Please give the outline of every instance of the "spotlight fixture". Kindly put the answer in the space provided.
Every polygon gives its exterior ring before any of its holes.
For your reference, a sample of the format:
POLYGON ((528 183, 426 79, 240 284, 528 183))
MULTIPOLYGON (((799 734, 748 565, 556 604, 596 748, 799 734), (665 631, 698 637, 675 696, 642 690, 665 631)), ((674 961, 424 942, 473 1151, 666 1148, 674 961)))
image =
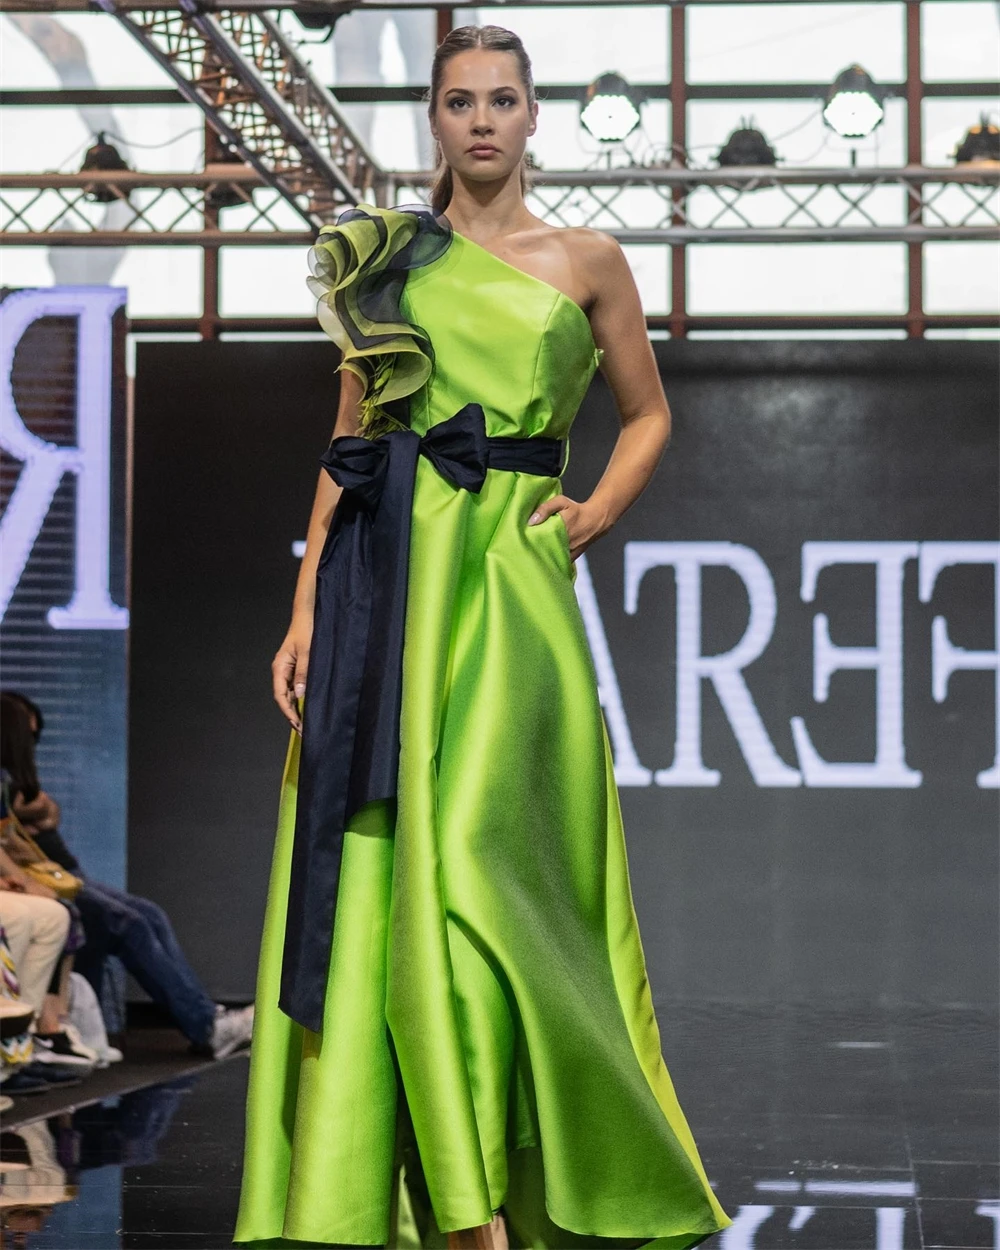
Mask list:
POLYGON ((323 43, 332 36, 337 20, 360 6, 360 0, 301 0, 294 10, 299 23, 306 29, 317 31, 326 31, 326 39, 318 41, 323 43))
POLYGON ((1000 128, 989 122, 988 115, 984 113, 980 117, 979 125, 970 127, 962 141, 952 154, 956 163, 977 164, 1000 164, 1000 128))
POLYGON ((827 92, 823 115, 827 124, 844 138, 863 138, 868 136, 883 119, 884 115, 883 103, 886 93, 859 64, 852 64, 838 75, 827 92))
MULTIPOLYGON (((121 171, 128 170, 129 166, 115 146, 105 140, 105 131, 97 132, 95 143, 86 152, 80 169, 81 173, 100 171, 121 171)), ((93 185, 86 188, 85 193, 89 200, 100 203, 110 203, 120 198, 112 189, 93 185)))
POLYGON ((645 101, 645 94, 628 83, 626 79, 616 72, 609 72, 601 75, 587 87, 581 107, 580 120, 585 129, 595 138, 602 142, 621 142, 638 126, 641 119, 639 108, 645 101))
POLYGON ((740 127, 732 132, 727 141, 715 156, 720 166, 775 166, 777 158, 774 151, 761 131, 752 126, 753 119, 742 118, 740 127))

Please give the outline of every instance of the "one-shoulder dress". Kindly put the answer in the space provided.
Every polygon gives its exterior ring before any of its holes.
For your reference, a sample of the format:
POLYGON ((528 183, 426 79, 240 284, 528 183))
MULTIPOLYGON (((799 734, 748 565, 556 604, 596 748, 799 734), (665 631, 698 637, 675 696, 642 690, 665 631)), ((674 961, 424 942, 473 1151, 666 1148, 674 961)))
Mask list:
POLYGON ((341 349, 342 364, 367 382, 359 437, 334 438, 321 462, 343 489, 320 560, 302 736, 292 732, 284 769, 260 954, 247 1100, 244 1166, 234 1242, 444 1247, 448 1231, 485 1225, 502 1209, 512 1247, 694 1246, 732 1223, 713 1192, 663 1058, 632 897, 612 755, 581 611, 565 524, 558 514, 529 527, 534 508, 561 492, 570 428, 600 360, 587 315, 573 299, 453 230, 447 218, 420 204, 391 209, 361 203, 324 228, 310 256, 320 323, 341 349))

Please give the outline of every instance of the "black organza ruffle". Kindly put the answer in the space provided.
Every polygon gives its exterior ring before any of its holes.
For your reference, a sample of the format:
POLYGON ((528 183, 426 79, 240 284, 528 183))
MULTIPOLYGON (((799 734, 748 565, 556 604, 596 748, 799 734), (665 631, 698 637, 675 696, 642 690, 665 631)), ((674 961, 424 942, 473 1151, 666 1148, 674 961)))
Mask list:
POLYGON ((387 208, 362 203, 342 211, 336 222, 323 227, 308 257, 311 273, 306 282, 318 300, 317 314, 321 327, 339 347, 343 358, 339 368, 350 370, 361 378, 366 387, 359 411, 359 435, 370 438, 410 424, 407 397, 420 388, 430 376, 434 362, 434 349, 426 330, 403 317, 400 300, 409 270, 434 262, 449 247, 454 233, 448 219, 423 203, 387 208))

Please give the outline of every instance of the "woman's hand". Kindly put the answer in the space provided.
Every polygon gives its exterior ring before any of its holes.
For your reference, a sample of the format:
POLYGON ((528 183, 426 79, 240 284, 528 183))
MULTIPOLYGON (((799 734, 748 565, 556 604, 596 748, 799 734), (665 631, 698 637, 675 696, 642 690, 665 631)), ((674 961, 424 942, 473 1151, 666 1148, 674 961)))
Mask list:
POLYGON ((36 881, 29 874, 16 870, 5 868, 4 874, 0 879, 0 889, 15 893, 32 895, 54 899, 58 897, 54 890, 36 881))
POLYGON ((36 881, 28 874, 26 874, 23 886, 24 893, 54 900, 58 898, 56 891, 45 885, 36 881))
POLYGON ((611 528, 601 510, 589 501, 579 503, 564 495, 557 495, 541 504, 529 518, 528 525, 539 524, 556 512, 560 513, 568 534, 571 557, 574 561, 595 541, 611 528))
POLYGON ((294 616, 290 627, 272 663, 273 694, 278 706, 295 731, 301 734, 302 728, 297 701, 305 694, 307 671, 313 626, 312 617, 303 612, 294 616))
POLYGON ((44 791, 41 791, 31 803, 25 803, 19 794, 14 797, 12 807, 21 824, 29 828, 29 832, 50 830, 59 824, 60 813, 59 804, 44 791))

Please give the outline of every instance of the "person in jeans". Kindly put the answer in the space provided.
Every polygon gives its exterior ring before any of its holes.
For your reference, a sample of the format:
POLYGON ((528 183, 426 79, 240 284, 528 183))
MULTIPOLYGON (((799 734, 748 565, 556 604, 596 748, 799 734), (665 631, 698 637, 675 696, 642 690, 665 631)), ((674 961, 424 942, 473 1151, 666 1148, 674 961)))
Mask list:
POLYGON ((187 960, 165 911, 153 901, 89 879, 59 833, 60 805, 40 787, 35 769, 34 749, 45 723, 40 709, 24 694, 7 691, 0 694, 0 766, 11 774, 12 810, 46 855, 84 881, 74 900, 82 919, 87 942, 76 953, 75 968, 89 981, 100 998, 107 957, 115 954, 153 1001, 165 1008, 194 1049, 220 1059, 251 1042, 254 1007, 227 1008, 211 999, 187 960))

